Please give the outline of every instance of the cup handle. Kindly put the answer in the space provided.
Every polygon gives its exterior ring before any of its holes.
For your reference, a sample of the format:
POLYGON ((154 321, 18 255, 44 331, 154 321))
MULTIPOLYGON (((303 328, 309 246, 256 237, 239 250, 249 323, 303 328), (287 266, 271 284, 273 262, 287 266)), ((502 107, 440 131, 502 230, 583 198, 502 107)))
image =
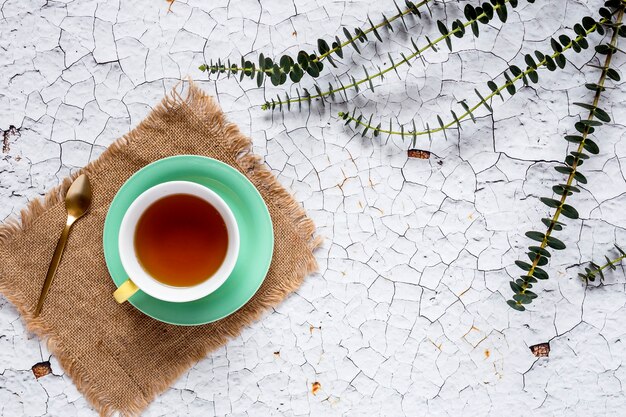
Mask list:
POLYGON ((129 278, 121 285, 116 289, 113 295, 116 301, 121 304, 126 301, 139 290, 139 287, 129 278))

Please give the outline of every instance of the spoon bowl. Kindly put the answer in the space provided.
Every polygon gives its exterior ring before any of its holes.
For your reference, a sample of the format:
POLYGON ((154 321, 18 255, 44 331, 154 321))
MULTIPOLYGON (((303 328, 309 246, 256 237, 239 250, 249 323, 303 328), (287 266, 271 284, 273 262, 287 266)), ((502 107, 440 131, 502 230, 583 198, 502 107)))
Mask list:
POLYGON ((83 216, 89 209, 92 201, 92 191, 90 183, 87 176, 83 174, 78 177, 71 185, 66 195, 65 202, 66 210, 68 214, 68 220, 72 218, 76 220, 83 216))
POLYGON ((66 194, 65 203, 67 214, 67 220, 58 242, 47 273, 39 299, 34 312, 34 317, 37 317, 40 313, 58 267, 62 257, 63 253, 71 228, 75 221, 82 217, 90 209, 92 198, 92 189, 88 177, 83 173, 72 183, 66 194))

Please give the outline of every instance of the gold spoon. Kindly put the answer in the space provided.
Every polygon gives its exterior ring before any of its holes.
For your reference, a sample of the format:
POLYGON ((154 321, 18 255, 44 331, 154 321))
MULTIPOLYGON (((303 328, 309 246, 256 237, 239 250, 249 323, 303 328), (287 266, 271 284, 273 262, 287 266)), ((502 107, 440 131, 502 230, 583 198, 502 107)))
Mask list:
POLYGON ((61 234, 48 270, 40 296, 33 316, 37 317, 40 313, 56 272, 58 266, 62 257, 63 253, 69 234, 71 228, 75 221, 82 217, 89 209, 92 199, 92 192, 90 183, 88 177, 83 173, 73 182, 67 192, 65 200, 67 215, 66 225, 61 234))

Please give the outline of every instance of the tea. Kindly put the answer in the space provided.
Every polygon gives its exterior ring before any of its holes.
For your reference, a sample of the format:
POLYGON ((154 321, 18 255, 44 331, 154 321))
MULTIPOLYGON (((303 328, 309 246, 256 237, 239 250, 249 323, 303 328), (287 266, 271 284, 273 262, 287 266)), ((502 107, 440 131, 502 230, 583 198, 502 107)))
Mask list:
POLYGON ((218 270, 225 258, 228 247, 228 235, 225 222, 218 210, 205 200, 189 194, 174 194, 159 199, 147 208, 141 216, 135 229, 134 244, 136 255, 144 270, 155 279, 167 285, 183 287, 196 285, 208 279, 218 270))

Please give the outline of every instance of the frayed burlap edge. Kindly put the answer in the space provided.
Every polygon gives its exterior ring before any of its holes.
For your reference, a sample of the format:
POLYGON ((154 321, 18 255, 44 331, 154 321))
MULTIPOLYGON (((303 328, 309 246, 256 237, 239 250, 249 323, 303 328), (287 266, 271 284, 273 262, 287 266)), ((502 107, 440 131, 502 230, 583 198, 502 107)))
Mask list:
MULTIPOLYGON (((0 225, 0 250, 21 232, 31 227, 46 210, 64 202, 65 195, 74 179, 83 173, 96 176, 104 162, 114 158, 119 151, 145 133, 169 111, 185 105, 210 129, 219 131, 225 139, 228 151, 248 178, 258 187, 264 187, 267 203, 276 205, 290 221, 299 236, 312 252, 322 243, 322 237, 314 237, 315 226, 312 220, 308 218, 304 210, 280 184, 275 177, 261 162, 261 158, 253 153, 251 140, 240 132, 239 128, 234 124, 227 122, 225 116, 213 99, 189 81, 186 97, 182 97, 176 86, 136 128, 113 143, 99 158, 63 180, 60 185, 48 192, 44 198, 31 201, 18 217, 11 218, 0 225)), ((3 283, 0 276, 0 291, 17 309, 24 319, 27 329, 46 341, 48 348, 88 401, 101 416, 109 417, 117 413, 123 417, 133 417, 139 415, 155 397, 165 390, 193 364, 205 357, 207 353, 221 346, 240 333, 241 328, 250 324, 269 308, 274 306, 299 287, 305 276, 317 270, 316 258, 310 254, 298 262, 290 279, 283 279, 278 286, 272 288, 272 294, 261 301, 253 298, 251 302, 257 303, 260 307, 240 316, 237 324, 220 326, 223 336, 217 341, 199 346, 193 351, 182 352, 180 365, 166 369, 166 376, 147 389, 144 396, 119 409, 107 399, 106 391, 74 357, 63 347, 63 343, 43 320, 33 317, 30 307, 22 296, 3 283)))

